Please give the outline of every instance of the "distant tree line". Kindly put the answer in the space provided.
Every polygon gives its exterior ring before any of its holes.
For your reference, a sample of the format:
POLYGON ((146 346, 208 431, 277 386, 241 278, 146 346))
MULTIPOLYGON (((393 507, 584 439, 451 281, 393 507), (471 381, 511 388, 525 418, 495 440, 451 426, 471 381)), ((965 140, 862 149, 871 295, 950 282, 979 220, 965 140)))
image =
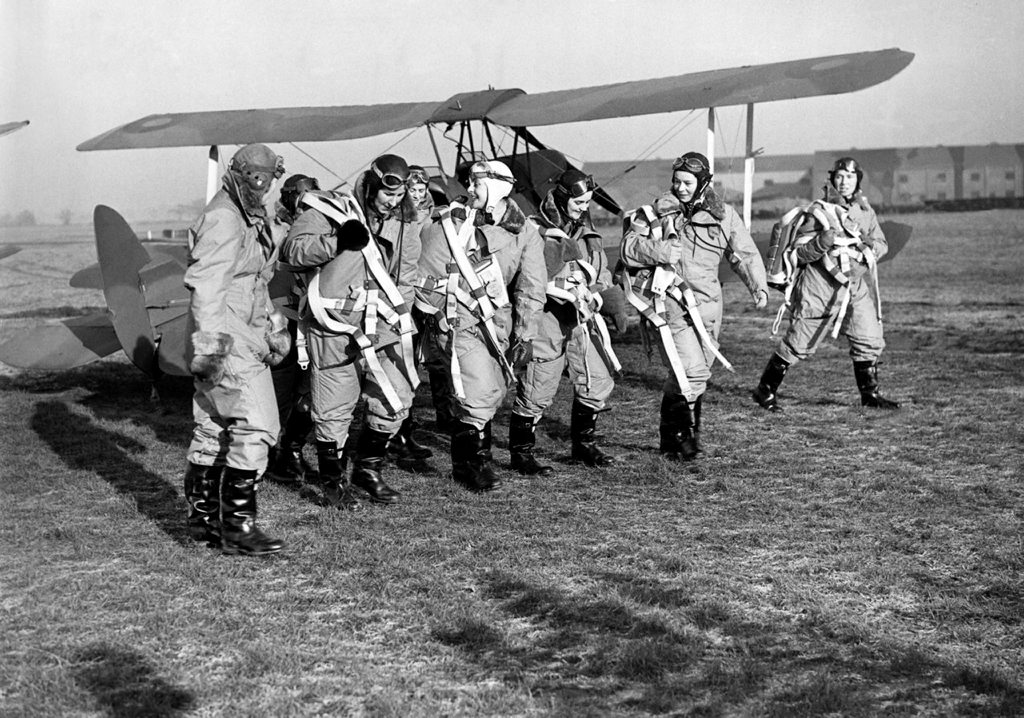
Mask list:
POLYGON ((35 226, 37 223, 34 213, 29 210, 23 210, 15 214, 7 213, 0 215, 0 226, 9 226, 20 227, 35 226))

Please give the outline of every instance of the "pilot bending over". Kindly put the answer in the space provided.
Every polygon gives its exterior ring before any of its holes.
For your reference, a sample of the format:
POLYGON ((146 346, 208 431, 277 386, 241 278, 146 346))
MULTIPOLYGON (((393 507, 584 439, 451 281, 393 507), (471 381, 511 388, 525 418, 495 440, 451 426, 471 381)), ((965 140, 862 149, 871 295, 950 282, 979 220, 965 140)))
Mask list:
POLYGON ((408 415, 418 381, 412 347, 414 328, 410 311, 420 250, 419 221, 405 191, 409 170, 403 157, 384 155, 374 160, 356 183, 353 195, 335 192, 308 192, 299 200, 304 209, 292 225, 281 253, 284 262, 303 272, 307 295, 300 328, 308 329, 307 341, 311 371, 311 398, 320 474, 329 503, 340 509, 357 509, 358 501, 350 486, 364 490, 374 503, 393 504, 400 494, 385 483, 382 474, 388 442, 408 415), (365 426, 360 430, 351 480, 346 479, 348 457, 347 446, 354 410, 362 395, 367 401, 365 426))

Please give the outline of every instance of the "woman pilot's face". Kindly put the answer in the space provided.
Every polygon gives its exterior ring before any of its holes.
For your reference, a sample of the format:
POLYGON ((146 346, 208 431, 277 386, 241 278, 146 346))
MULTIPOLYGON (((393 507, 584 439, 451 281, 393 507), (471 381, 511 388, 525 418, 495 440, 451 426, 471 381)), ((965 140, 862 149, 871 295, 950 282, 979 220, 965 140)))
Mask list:
POLYGON ((589 191, 577 197, 569 197, 566 204, 566 213, 571 220, 578 220, 588 209, 593 197, 593 192, 589 191))
POLYGON ((482 178, 472 178, 468 188, 471 209, 482 210, 486 208, 487 198, 487 186, 482 178))
POLYGON ((697 188, 698 180, 696 176, 684 170, 678 170, 673 173, 672 182, 672 192, 681 202, 685 203, 690 202, 693 198, 697 188))
POLYGON ((379 215, 386 216, 391 214, 404 199, 407 189, 403 186, 393 189, 382 187, 378 190, 374 198, 374 209, 379 215))
POLYGON ((421 207, 427 197, 427 185, 422 183, 416 183, 410 185, 408 188, 408 193, 413 204, 417 207, 421 207))
POLYGON ((857 186, 857 176, 856 172, 844 169, 838 169, 833 175, 833 185, 841 196, 848 199, 855 193, 857 186))

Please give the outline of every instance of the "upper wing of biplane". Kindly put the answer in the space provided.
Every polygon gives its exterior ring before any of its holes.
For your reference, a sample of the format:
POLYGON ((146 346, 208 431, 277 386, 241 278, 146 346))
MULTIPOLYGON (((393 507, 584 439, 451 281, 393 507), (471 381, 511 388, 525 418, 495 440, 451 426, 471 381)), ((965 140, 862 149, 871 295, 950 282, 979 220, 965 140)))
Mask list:
POLYGON ((28 120, 23 121, 19 121, 0 123, 0 137, 16 131, 30 124, 28 120))
POLYGON ((850 92, 878 84, 897 74, 911 62, 913 54, 895 48, 685 74, 669 77, 534 94, 517 89, 491 90, 458 94, 445 101, 367 105, 212 111, 150 115, 107 132, 77 146, 81 151, 186 146, 205 146, 259 142, 332 141, 368 137, 422 125, 455 123, 467 120, 484 120, 511 127, 545 125, 773 101, 850 92))

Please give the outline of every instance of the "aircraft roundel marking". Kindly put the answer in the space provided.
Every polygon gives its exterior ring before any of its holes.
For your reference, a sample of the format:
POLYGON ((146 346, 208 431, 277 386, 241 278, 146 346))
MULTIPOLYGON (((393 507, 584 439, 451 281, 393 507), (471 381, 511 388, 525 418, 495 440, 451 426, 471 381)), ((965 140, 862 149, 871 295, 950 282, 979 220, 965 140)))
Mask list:
POLYGON ((839 58, 835 59, 831 59, 815 64, 810 68, 812 72, 817 72, 830 71, 847 65, 850 61, 846 58, 839 58))
POLYGON ((174 125, 178 120, 172 115, 161 115, 157 116, 152 116, 144 118, 138 121, 131 126, 131 131, 136 132, 146 132, 159 130, 174 125))

